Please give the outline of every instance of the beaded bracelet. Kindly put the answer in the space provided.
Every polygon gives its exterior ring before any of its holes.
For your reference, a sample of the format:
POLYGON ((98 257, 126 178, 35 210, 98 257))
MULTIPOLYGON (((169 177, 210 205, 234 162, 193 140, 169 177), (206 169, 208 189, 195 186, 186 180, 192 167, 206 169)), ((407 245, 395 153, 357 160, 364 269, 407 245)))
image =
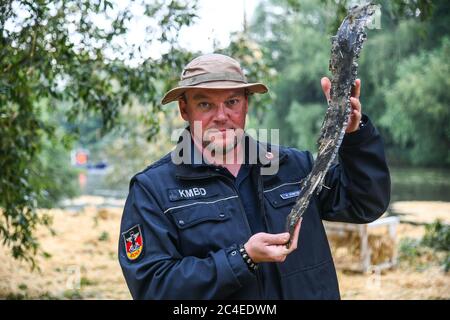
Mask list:
POLYGON ((250 257, 245 249, 244 245, 242 243, 239 248, 239 251, 242 257, 250 271, 254 272, 257 270, 258 266, 250 257))

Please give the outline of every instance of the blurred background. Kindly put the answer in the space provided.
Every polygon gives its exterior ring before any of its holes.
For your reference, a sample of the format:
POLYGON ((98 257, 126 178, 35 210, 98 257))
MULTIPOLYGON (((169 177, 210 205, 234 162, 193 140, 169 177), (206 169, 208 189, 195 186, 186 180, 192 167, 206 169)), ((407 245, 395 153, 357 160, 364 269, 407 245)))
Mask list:
MULTIPOLYGON (((328 66, 331 39, 349 7, 360 2, 343 0, 265 0, 193 1, 171 0, 147 1, 66 0, 6 1, 0 3, 0 238, 0 299, 130 299, 117 259, 117 248, 120 220, 130 178, 173 148, 172 132, 184 126, 175 102, 163 108, 159 102, 164 92, 176 84, 183 66, 194 57, 203 53, 216 52, 228 54, 240 61, 250 81, 262 81, 270 87, 270 94, 251 97, 247 128, 280 128, 280 144, 316 152, 316 141, 326 109, 326 102, 320 87, 320 77, 329 76, 328 66)), ((450 299, 450 146, 449 71, 450 41, 449 28, 450 2, 443 0, 374 1, 378 8, 359 61, 358 77, 362 80, 362 108, 380 131, 385 142, 393 182, 391 204, 381 223, 362 229, 344 225, 326 225, 338 271, 342 297, 346 299, 450 299)))

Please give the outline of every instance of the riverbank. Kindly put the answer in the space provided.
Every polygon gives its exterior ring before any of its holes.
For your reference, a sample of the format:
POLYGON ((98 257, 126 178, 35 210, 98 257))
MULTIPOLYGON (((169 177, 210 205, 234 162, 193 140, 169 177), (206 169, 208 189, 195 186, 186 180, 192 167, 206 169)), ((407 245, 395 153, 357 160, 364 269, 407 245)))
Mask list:
MULTIPOLYGON (((47 229, 40 228, 37 234, 42 247, 49 255, 39 255, 37 260, 41 270, 31 272, 26 264, 14 261, 5 247, 0 246, 0 255, 2 259, 0 266, 0 298, 19 299, 23 298, 34 299, 131 299, 117 260, 117 247, 122 210, 120 207, 100 208, 106 204, 97 198, 80 198, 76 204, 85 209, 75 210, 54 209, 47 211, 54 219, 52 227, 56 233, 53 237, 47 229)), ((393 270, 388 270, 380 274, 364 274, 338 271, 342 299, 450 299, 450 276, 437 265, 431 264, 426 268, 419 268, 402 263, 393 270)), ((425 214, 428 218, 437 213, 445 221, 450 222, 450 202, 403 202, 392 206, 399 215, 402 211, 409 220, 413 219, 410 214, 420 217, 425 214)), ((399 241, 405 237, 418 239, 423 236, 425 228, 422 224, 401 223, 398 228, 399 241)))

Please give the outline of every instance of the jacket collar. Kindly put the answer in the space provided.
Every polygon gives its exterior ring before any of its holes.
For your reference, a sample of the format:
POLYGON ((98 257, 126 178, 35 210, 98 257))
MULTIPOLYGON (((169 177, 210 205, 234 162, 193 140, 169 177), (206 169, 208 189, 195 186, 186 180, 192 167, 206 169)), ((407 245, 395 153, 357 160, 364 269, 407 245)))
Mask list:
MULTIPOLYGON (((207 178, 219 175, 216 170, 217 166, 205 162, 200 151, 193 143, 189 126, 181 134, 176 146, 171 155, 173 160, 174 155, 181 160, 176 163, 175 169, 177 178, 184 179, 200 179, 207 178), (184 160, 190 160, 190 163, 184 160)), ((288 156, 286 152, 277 146, 264 143, 254 139, 250 135, 246 134, 244 138, 246 142, 245 145, 245 163, 253 166, 264 167, 279 166, 287 160, 288 156)))

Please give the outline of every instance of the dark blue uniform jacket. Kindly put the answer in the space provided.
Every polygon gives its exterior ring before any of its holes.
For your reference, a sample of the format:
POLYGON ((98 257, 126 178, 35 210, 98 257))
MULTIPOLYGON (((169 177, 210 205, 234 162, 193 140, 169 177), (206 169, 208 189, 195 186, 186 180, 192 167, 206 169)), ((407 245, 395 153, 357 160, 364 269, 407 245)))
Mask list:
MULTIPOLYGON (((255 274, 250 271, 237 250, 239 244, 247 242, 252 234, 244 207, 245 201, 239 194, 231 178, 212 165, 175 164, 169 154, 132 178, 122 219, 119 246, 119 259, 127 284, 134 299, 264 299, 261 269, 255 274), (142 251, 136 260, 130 260, 127 256, 126 247, 130 229, 142 232, 142 251)), ((390 178, 381 137, 368 118, 364 116, 365 125, 360 130, 346 135, 340 148, 338 160, 328 172, 321 192, 313 197, 303 219, 297 250, 291 253, 283 263, 275 263, 270 279, 278 279, 277 285, 283 299, 340 299, 336 273, 322 220, 358 223, 368 223, 380 217, 386 211, 390 197, 390 178)), ((251 178, 255 186, 256 197, 267 233, 281 233, 286 231, 286 218, 295 202, 301 182, 309 173, 313 165, 313 158, 310 153, 280 146, 272 160, 260 161, 251 167, 251 178), (278 173, 271 175, 261 175, 261 168, 279 165, 278 173)), ((264 145, 253 140, 259 151, 263 156, 271 145, 264 145)))

